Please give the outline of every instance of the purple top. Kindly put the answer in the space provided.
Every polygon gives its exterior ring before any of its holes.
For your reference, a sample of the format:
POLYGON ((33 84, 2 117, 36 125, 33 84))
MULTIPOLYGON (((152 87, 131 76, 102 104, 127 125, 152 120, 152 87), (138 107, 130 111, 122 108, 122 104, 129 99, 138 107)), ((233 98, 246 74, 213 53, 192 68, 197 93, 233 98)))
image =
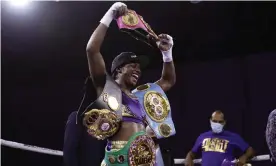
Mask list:
POLYGON ((216 134, 211 131, 202 134, 198 137, 195 144, 192 149, 192 153, 197 153, 200 149, 202 152, 202 166, 221 166, 222 163, 224 159, 231 160, 229 161, 234 160, 233 151, 236 148, 240 149, 241 151, 245 152, 249 146, 239 135, 228 131, 223 131, 222 133, 216 134))
POLYGON ((131 116, 123 116, 123 121, 133 122, 137 123, 144 124, 143 122, 143 118, 145 115, 145 114, 142 109, 143 109, 138 99, 134 99, 130 97, 123 92, 122 95, 122 104, 128 107, 129 114, 133 115, 131 116))

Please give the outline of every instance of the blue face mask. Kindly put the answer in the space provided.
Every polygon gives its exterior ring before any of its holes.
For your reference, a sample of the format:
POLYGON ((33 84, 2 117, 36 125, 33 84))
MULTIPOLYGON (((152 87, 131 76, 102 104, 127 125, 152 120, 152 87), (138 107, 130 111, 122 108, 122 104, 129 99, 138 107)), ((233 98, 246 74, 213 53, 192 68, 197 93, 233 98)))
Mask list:
POLYGON ((215 123, 211 121, 210 120, 212 131, 215 133, 221 133, 223 130, 224 125, 223 127, 223 125, 219 123, 215 123))

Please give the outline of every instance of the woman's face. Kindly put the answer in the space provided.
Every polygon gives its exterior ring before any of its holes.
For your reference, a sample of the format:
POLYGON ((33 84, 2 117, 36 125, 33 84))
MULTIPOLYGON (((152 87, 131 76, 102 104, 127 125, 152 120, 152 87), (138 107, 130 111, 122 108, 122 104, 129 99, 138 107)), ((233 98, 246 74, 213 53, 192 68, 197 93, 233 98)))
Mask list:
POLYGON ((131 88, 136 86, 137 83, 141 75, 140 64, 136 63, 129 63, 131 64, 127 64, 122 67, 119 72, 120 73, 119 78, 120 79, 128 86, 132 87, 131 88))

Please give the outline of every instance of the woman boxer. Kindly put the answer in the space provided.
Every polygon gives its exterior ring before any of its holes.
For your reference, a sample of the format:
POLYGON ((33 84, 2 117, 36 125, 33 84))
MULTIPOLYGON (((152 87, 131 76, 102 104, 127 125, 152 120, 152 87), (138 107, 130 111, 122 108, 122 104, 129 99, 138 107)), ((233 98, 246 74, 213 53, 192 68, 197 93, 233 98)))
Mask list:
MULTIPOLYGON (((109 26, 113 19, 126 14, 127 8, 125 4, 118 2, 113 4, 101 20, 100 23, 93 33, 87 45, 87 54, 90 73, 98 98, 82 115, 83 123, 87 128, 87 132, 99 139, 108 139, 105 157, 102 165, 114 166, 143 165, 143 164, 156 165, 155 159, 156 157, 154 143, 150 136, 146 135, 146 127, 148 123, 145 118, 145 114, 142 106, 137 97, 131 91, 135 86, 141 75, 141 68, 145 66, 145 61, 139 56, 131 52, 122 52, 113 60, 111 70, 111 76, 107 73, 104 60, 100 52, 100 50, 109 26)), ((158 47, 161 51, 164 60, 162 75, 160 79, 154 83, 157 86, 166 92, 175 84, 176 77, 172 54, 173 39, 168 35, 162 34, 156 39, 158 47)))

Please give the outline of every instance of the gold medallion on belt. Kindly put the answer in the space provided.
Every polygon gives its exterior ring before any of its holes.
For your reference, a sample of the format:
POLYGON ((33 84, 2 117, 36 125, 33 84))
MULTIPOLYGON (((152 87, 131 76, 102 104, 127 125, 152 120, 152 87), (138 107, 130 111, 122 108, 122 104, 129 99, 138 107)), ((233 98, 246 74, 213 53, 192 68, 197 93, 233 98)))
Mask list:
POLYGON ((158 128, 158 129, 160 133, 163 137, 169 137, 172 131, 172 128, 170 127, 171 126, 165 123, 163 123, 159 125, 158 128))
POLYGON ((155 160, 156 160, 155 145, 153 140, 149 136, 145 135, 141 135, 137 137, 136 136, 135 140, 131 143, 129 151, 129 165, 132 166, 138 166, 142 165, 149 166, 154 166, 155 160))
POLYGON ((158 122, 162 122, 166 119, 168 115, 170 110, 170 106, 168 100, 159 93, 155 91, 150 91, 146 93, 144 99, 144 104, 145 110, 149 117, 154 121, 158 122))
POLYGON ((136 88, 138 91, 145 91, 151 87, 147 84, 144 84, 139 86, 136 88))
POLYGON ((119 126, 121 119, 120 115, 118 111, 120 107, 120 105, 117 99, 113 96, 108 94, 109 93, 104 92, 101 96, 103 101, 107 104, 110 109, 92 109, 87 112, 85 112, 83 119, 83 124, 87 129, 88 134, 100 140, 106 139, 107 138, 113 135, 119 130, 119 126))
POLYGON ((107 109, 93 109, 85 113, 83 120, 83 124, 87 129, 88 134, 100 140, 102 140, 107 138, 113 135, 117 132, 119 128, 119 124, 120 120, 117 115, 113 112, 107 109))
POLYGON ((126 15, 122 16, 122 21, 125 25, 130 26, 135 26, 139 23, 139 19, 137 15, 134 11, 130 10, 128 10, 128 13, 126 15))
POLYGON ((116 98, 112 96, 107 94, 108 93, 103 93, 102 98, 103 96, 103 101, 106 102, 111 110, 116 111, 118 110, 120 105, 119 104, 119 103, 116 98))

